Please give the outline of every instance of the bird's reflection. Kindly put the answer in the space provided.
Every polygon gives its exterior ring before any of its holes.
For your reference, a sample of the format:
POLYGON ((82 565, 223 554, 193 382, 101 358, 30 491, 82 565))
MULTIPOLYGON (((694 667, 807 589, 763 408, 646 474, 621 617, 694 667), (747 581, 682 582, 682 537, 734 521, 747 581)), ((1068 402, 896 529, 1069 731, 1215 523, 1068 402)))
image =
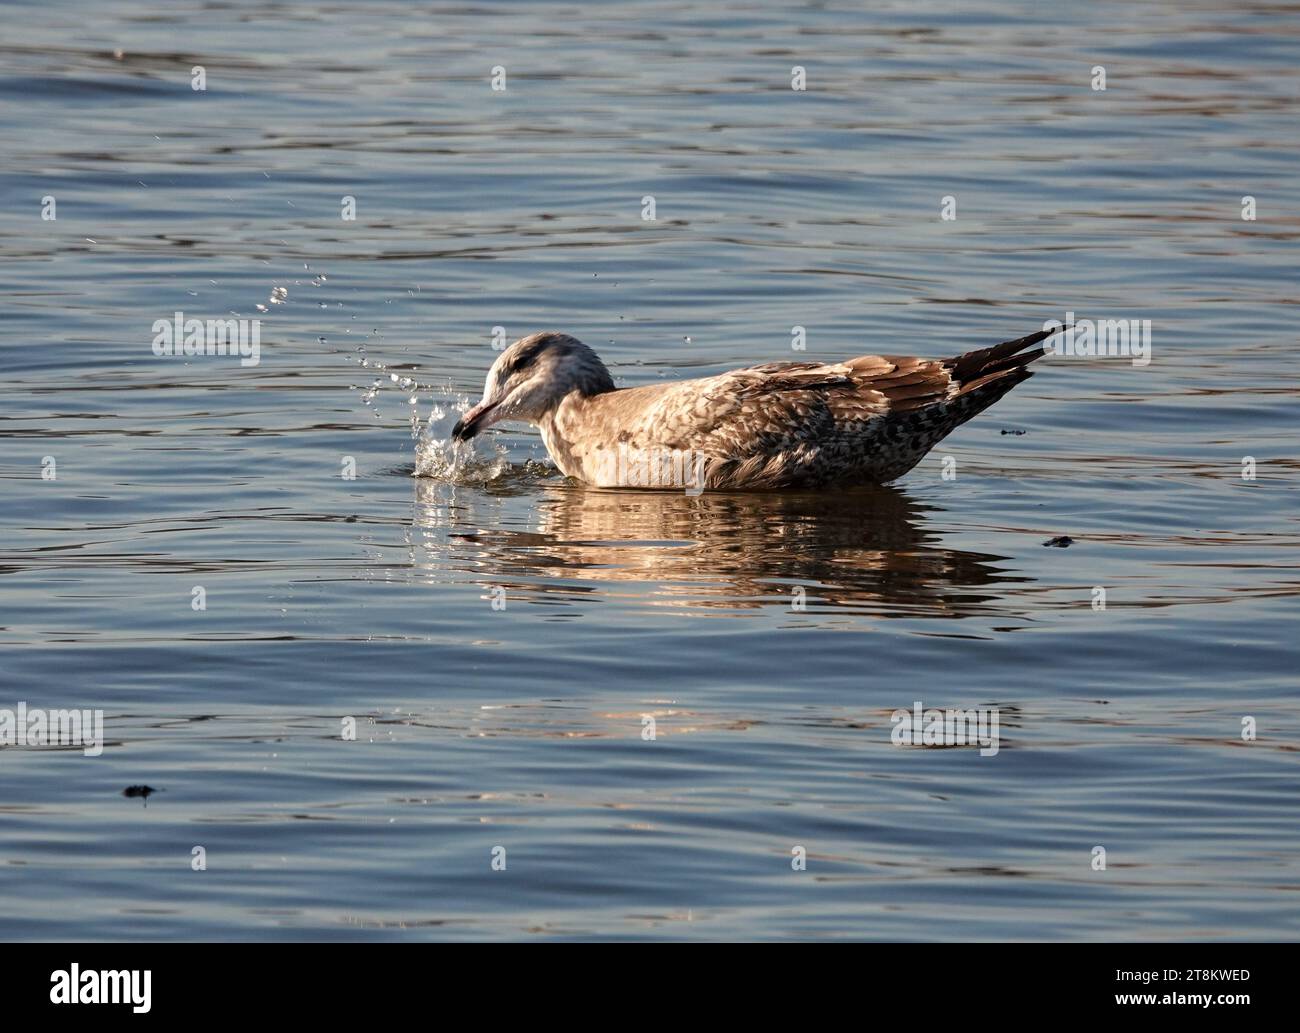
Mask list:
POLYGON ((749 611, 772 605, 810 614, 851 610, 880 616, 957 617, 999 610, 1000 588, 1030 579, 1009 574, 997 564, 1006 557, 946 548, 927 524, 938 511, 889 486, 847 494, 743 494, 597 490, 565 482, 531 484, 523 494, 506 489, 493 493, 417 478, 413 560, 428 577, 506 587, 510 598, 544 603, 603 594, 638 598, 644 605, 749 611))

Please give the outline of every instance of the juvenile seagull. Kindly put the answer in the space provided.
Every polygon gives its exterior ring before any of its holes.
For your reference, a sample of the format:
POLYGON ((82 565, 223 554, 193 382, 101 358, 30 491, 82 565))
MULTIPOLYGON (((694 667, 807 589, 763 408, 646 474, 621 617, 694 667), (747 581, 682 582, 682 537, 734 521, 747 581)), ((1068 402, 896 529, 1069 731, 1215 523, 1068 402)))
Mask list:
POLYGON ((523 420, 538 426, 550 456, 564 474, 595 486, 751 490, 836 487, 889 482, 911 470, 937 442, 1031 375, 1028 364, 1045 353, 1042 347, 1026 351, 1056 331, 1046 331, 944 360, 867 355, 837 363, 774 362, 698 379, 617 390, 605 365, 591 349, 570 335, 548 330, 519 339, 496 359, 486 378, 483 398, 453 427, 452 438, 466 441, 501 420, 523 420))

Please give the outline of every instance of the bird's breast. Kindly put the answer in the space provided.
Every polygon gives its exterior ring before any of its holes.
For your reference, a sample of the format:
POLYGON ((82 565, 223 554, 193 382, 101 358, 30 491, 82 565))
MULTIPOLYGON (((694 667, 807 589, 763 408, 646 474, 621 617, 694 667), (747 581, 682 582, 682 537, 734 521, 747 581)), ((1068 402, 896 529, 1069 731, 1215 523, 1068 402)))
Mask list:
POLYGON ((616 434, 611 433, 592 399, 574 393, 566 398, 556 410, 539 422, 539 429, 550 456, 562 473, 594 486, 617 486, 617 465, 616 434))

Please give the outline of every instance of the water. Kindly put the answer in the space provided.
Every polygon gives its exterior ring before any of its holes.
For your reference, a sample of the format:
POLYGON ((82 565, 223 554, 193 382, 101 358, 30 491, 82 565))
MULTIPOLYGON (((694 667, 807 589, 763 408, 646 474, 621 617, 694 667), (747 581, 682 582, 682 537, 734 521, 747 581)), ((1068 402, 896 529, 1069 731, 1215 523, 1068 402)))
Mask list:
POLYGON ((1286 4, 928 4, 878 6, 686 4, 448 6, 63 3, 13 5, 0 55, 3 320, 0 387, 2 707, 94 707, 105 711, 105 751, 0 749, 0 936, 25 939, 836 938, 1294 939, 1297 935, 1297 509, 1295 304, 1300 8, 1286 4), (895 486, 838 497, 594 493, 561 479, 532 431, 496 434, 453 479, 411 476, 483 382, 493 335, 559 327, 595 347, 626 386, 792 357, 955 353, 1033 331, 1063 314, 1153 320, 1153 361, 1054 359, 895 486), (173 314, 262 317, 262 360, 154 357, 151 325, 173 314), (1000 752, 893 746, 890 715, 920 700, 932 707, 998 707, 1000 752), (791 66, 807 67, 807 91, 790 90, 791 66), (807 353, 791 353, 794 325, 807 327, 807 353))

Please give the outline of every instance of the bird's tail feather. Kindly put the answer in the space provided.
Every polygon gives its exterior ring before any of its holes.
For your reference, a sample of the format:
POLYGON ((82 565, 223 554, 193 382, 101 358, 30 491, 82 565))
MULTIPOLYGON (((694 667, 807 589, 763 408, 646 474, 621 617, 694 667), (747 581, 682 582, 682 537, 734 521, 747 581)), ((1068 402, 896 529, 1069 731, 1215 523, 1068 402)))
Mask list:
POLYGON ((957 397, 983 390, 997 383, 996 397, 990 399, 989 403, 1032 374, 1027 365, 1046 353, 1042 347, 1025 350, 1045 340, 1058 330, 1045 330, 993 346, 968 352, 945 361, 959 387, 957 397))

